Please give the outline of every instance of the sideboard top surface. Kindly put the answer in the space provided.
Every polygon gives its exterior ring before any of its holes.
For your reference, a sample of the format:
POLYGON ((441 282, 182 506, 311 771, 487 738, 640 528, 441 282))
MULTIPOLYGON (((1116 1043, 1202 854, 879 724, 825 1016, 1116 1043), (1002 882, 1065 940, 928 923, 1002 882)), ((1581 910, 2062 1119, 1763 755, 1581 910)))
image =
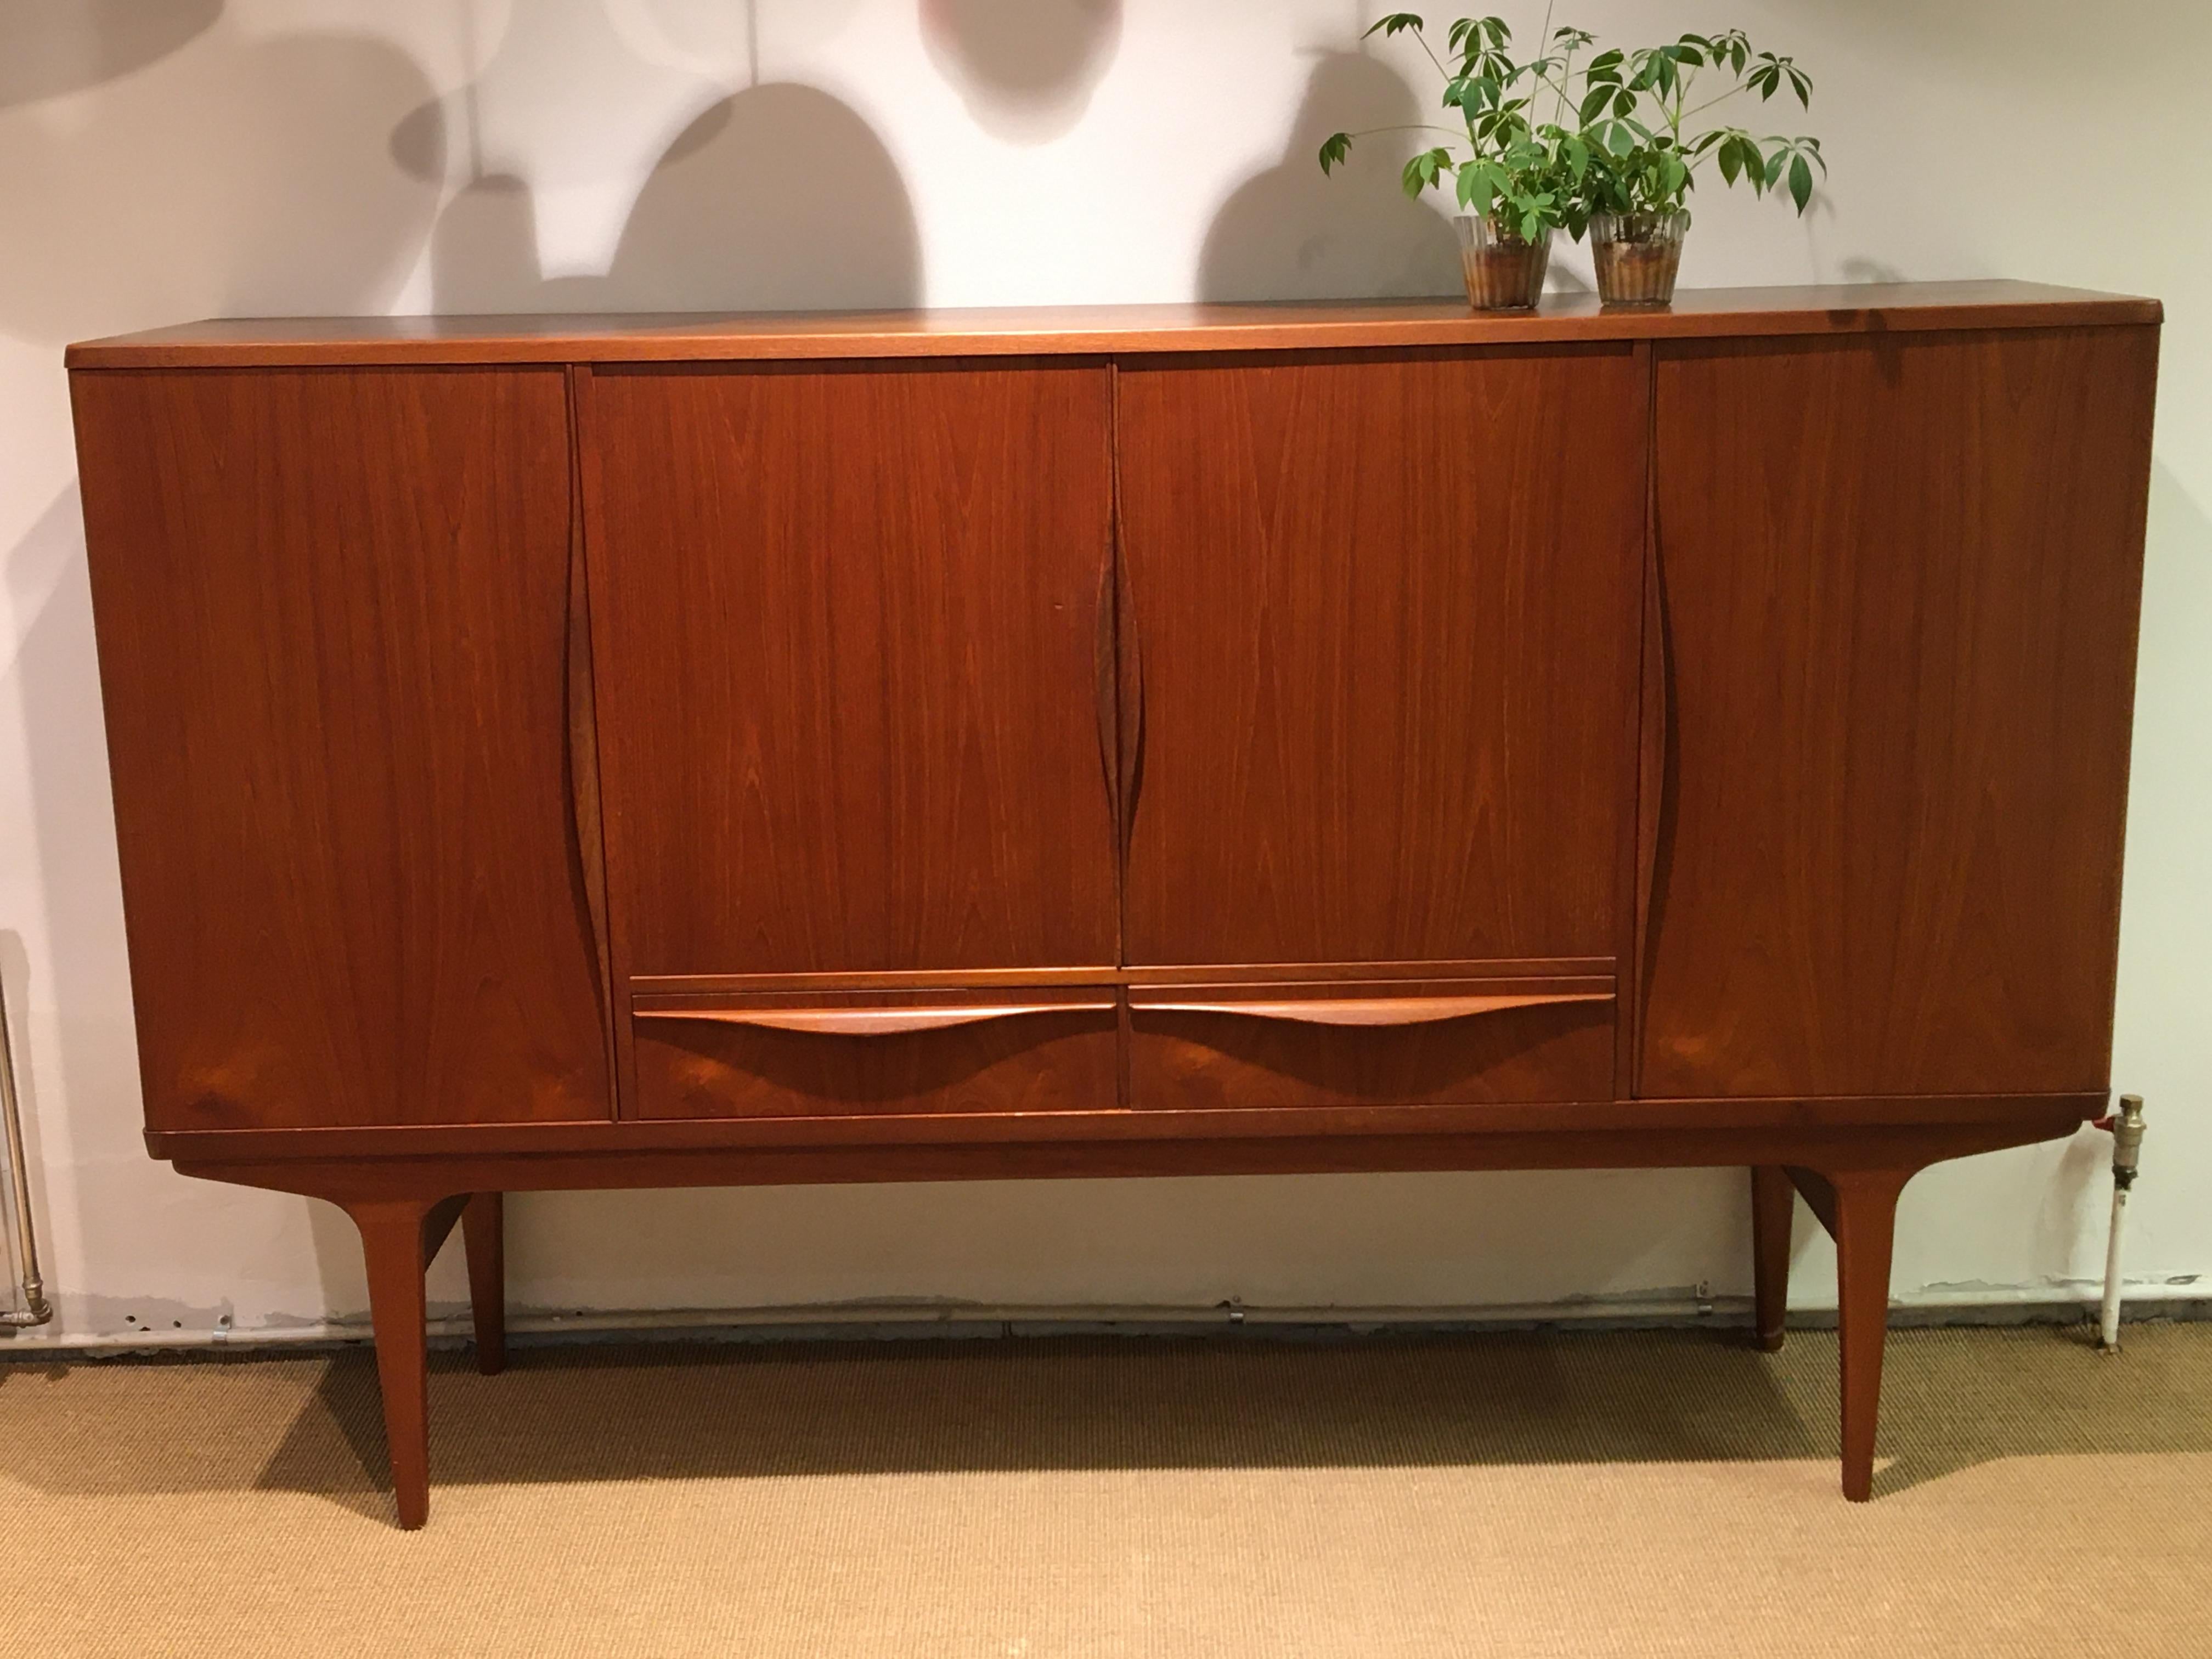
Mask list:
POLYGON ((1593 295, 1551 295, 1535 313, 1474 313, 1459 299, 1281 303, 1182 304, 835 313, 218 319, 80 343, 68 349, 70 368, 125 368, 679 362, 1071 355, 1410 347, 1853 334, 1945 330, 2158 324, 2163 316, 2159 301, 2008 281, 1683 290, 1668 310, 1605 310, 1593 295))

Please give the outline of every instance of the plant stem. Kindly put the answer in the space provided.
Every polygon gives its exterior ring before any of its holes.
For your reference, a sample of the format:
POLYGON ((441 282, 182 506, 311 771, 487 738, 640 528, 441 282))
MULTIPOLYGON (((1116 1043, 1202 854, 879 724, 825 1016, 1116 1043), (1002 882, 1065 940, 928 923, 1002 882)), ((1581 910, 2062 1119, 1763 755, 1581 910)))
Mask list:
MULTIPOLYGON (((1552 21, 1554 13, 1556 0, 1547 0, 1537 44, 1538 63, 1548 61, 1552 38, 1552 21)), ((1563 86, 1560 91, 1560 114, 1564 113, 1565 94, 1563 86)), ((1540 72, 1536 77, 1540 83, 1549 84, 1540 72)))
POLYGON ((1741 84, 1736 87, 1683 112, 1682 118, 1686 119, 1738 96, 1747 89, 1741 84))
POLYGON ((1414 33, 1416 40, 1437 70, 1449 84, 1452 77, 1449 72, 1428 44, 1423 33, 1419 27, 1410 31, 1414 33))
POLYGON ((1349 133, 1346 136, 1354 138, 1361 138, 1390 132, 1412 131, 1437 132, 1453 137, 1458 137, 1456 131, 1431 124, 1401 124, 1373 129, 1359 130, 1349 133))

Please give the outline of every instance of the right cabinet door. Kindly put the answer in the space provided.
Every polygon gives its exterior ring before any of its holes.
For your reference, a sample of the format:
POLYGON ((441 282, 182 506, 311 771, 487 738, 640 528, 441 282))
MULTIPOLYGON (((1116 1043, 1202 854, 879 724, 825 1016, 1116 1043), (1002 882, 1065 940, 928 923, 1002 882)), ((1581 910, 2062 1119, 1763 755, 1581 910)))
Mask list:
POLYGON ((1123 747, 1129 755, 1124 957, 1133 967, 1311 963, 1323 980, 1345 964, 1452 964, 1452 972, 1613 972, 1633 741, 1648 413, 1642 364, 1620 347, 1176 360, 1121 368, 1117 384, 1121 534, 1123 747))
POLYGON ((1648 1097, 2094 1091, 2108 1081, 2121 856, 2156 349, 2154 329, 2125 328, 1661 347, 1656 373, 1656 576, 1646 787, 1647 874, 1638 1089, 1648 1097))

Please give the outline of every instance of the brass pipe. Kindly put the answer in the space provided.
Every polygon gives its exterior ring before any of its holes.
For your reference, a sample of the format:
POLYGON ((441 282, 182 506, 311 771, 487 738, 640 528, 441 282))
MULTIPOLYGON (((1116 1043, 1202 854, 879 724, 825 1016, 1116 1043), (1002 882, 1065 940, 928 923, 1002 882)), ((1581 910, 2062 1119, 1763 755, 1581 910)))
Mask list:
POLYGON ((53 1319, 53 1310, 46 1298, 40 1268, 12 1051, 10 1026, 3 982, 0 982, 0 1120, 4 1120, 6 1152, 12 1183, 16 1245, 24 1308, 0 1313, 0 1328, 27 1328, 47 1324, 53 1319))

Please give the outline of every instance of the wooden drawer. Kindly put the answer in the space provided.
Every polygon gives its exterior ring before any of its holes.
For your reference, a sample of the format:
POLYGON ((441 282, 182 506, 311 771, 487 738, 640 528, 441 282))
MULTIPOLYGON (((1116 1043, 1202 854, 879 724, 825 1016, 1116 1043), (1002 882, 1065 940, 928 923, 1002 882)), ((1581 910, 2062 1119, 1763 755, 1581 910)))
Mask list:
POLYGON ((1117 1105, 1117 994, 1113 988, 1055 988, 1013 990, 636 997, 632 1009, 636 1097, 632 1115, 648 1119, 977 1114, 1019 1115, 1113 1109, 1117 1105))
POLYGON ((1614 981, 1590 978, 1511 981, 1480 981, 1148 987, 1131 992, 1131 1105, 1142 1109, 1218 1109, 1606 1100, 1612 1098, 1614 1060, 1614 981))

